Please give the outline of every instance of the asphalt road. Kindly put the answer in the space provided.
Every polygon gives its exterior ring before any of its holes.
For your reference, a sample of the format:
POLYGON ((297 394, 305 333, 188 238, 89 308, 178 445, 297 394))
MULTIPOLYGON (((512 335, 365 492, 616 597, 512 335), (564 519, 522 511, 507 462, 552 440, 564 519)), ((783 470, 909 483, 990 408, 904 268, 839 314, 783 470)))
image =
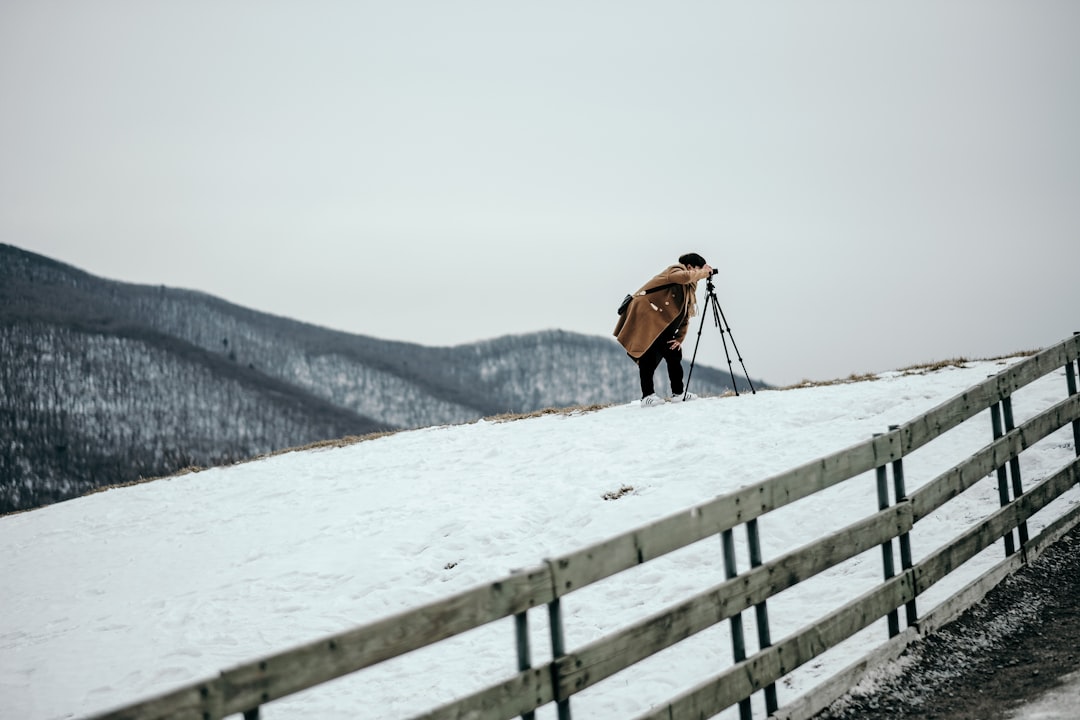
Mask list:
POLYGON ((912 645, 894 667, 897 672, 883 674, 868 693, 849 693, 817 716, 815 720, 1080 720, 1080 525, 1031 563, 993 589, 984 599, 934 635, 912 645))

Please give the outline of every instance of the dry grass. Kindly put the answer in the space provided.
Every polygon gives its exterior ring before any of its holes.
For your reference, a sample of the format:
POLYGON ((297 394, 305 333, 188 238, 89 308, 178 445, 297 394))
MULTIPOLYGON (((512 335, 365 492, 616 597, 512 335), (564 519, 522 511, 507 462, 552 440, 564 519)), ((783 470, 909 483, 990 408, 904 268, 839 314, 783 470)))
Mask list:
POLYGON ((168 476, 158 476, 147 478, 140 478, 126 482, 107 485, 91 489, 85 492, 80 496, 87 496, 117 488, 129 487, 143 484, 168 477, 177 477, 202 471, 207 468, 192 465, 181 469, 168 476))
POLYGON ((1029 357, 1040 352, 1041 348, 1015 352, 988 358, 977 358, 973 360, 962 357, 913 365, 897 370, 904 376, 916 374, 926 374, 950 367, 964 368, 971 362, 1003 362, 1007 359, 1017 357, 1029 357))
POLYGON ((948 367, 965 368, 971 361, 963 356, 956 358, 914 365, 901 368, 898 370, 903 376, 914 375, 922 375, 938 371, 948 367))
MULTIPOLYGON (((901 368, 897 370, 902 376, 917 375, 923 375, 941 370, 950 367, 964 368, 971 362, 985 362, 1002 361, 1015 357, 1027 357, 1037 354, 1042 349, 1035 349, 1015 352, 989 358, 979 358, 972 360, 961 356, 956 358, 917 364, 901 368)), ((838 385, 869 381, 876 381, 879 377, 879 373, 854 373, 846 378, 821 381, 814 381, 805 379, 793 385, 777 388, 781 390, 788 390, 809 387, 817 387, 838 385)))
POLYGON ((578 415, 590 412, 594 412, 612 406, 601 404, 593 404, 589 405, 583 405, 561 408, 547 408, 525 413, 505 413, 484 418, 485 421, 494 422, 506 422, 550 415, 578 415))
POLYGON ((383 437, 389 436, 402 431, 396 430, 382 431, 370 433, 358 436, 351 435, 340 438, 317 441, 306 445, 283 449, 271 452, 253 459, 260 459, 266 457, 271 457, 297 451, 302 451, 325 448, 338 448, 350 446, 358 443, 383 437))
POLYGON ((795 384, 778 388, 780 390, 790 390, 811 387, 822 387, 870 381, 874 381, 878 379, 877 375, 872 373, 864 373, 860 374, 854 373, 846 378, 838 379, 813 381, 806 378, 795 384))

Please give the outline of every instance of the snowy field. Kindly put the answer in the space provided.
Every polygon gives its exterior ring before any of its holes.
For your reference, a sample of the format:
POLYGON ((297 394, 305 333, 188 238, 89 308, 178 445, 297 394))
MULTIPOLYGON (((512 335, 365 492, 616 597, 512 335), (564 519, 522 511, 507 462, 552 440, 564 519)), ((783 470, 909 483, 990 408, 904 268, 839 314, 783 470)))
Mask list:
MULTIPOLYGON (((216 675, 222 670, 499 579, 511 571, 613 536, 856 443, 917 416, 1017 361, 978 361, 922 374, 885 373, 875 381, 730 396, 643 410, 634 402, 585 413, 421 429, 350 445, 291 453, 115 490, 0 519, 0 718, 26 720, 83 717, 216 675)), ((263 707, 262 718, 407 718, 516 673, 513 619, 508 619, 263 707)), ((575 592, 561 601, 569 651, 633 623, 724 579, 720 541, 713 538, 575 592)), ((729 627, 726 621, 573 697, 574 717, 619 720, 646 712, 732 663, 729 627)), ((765 561, 877 511, 874 475, 868 473, 759 520, 765 561)), ((774 642, 880 582, 881 552, 875 549, 768 601, 774 642)), ((998 507, 996 479, 992 475, 916 527, 911 539, 916 562, 998 507)), ((987 411, 904 459, 909 493, 993 439, 987 411)), ((778 684, 781 706, 810 689, 887 638, 884 619, 778 684)), ((1021 456, 1025 489, 1076 457, 1071 432, 1063 429, 1021 456)), ((1020 390, 1012 399, 1017 424, 1067 396, 1063 370, 1020 390)), ((924 613, 1005 556, 1000 542, 918 599, 924 613)), ((546 611, 529 613, 534 665, 550 660, 546 611)), ((1030 521, 1032 535, 1080 500, 1080 489, 1076 488, 1030 521)), ((752 611, 744 615, 751 653, 755 636, 752 611)), ((740 527, 738 562, 746 569, 745 534, 740 527)), ((754 697, 755 716, 764 717, 763 700, 754 697)), ((555 718, 551 705, 536 717, 555 718)))

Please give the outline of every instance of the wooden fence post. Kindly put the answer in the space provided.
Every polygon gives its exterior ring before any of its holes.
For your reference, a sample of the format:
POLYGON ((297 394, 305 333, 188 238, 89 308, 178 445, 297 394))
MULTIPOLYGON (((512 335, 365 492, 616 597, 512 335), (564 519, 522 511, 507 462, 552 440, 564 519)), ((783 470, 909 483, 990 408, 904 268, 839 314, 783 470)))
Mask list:
MULTIPOLYGON (((565 643, 562 618, 560 598, 556 597, 549 604, 549 618, 552 652, 552 671, 556 676, 552 678, 552 685, 556 690, 556 697, 558 694, 559 680, 557 676, 558 670, 558 660, 565 655, 565 643)), ((570 698, 557 699, 558 720, 571 720, 570 698)))
MULTIPOLYGON (((1080 367, 1080 359, 1074 360, 1070 359, 1066 366, 1066 374, 1068 394, 1071 396, 1077 393, 1077 373, 1075 366, 1080 367)), ((1077 456, 1080 457, 1080 420, 1074 420, 1072 424, 1074 443, 1074 449, 1077 456)), ((1080 335, 1080 332, 1074 332, 1074 336, 1080 335)))
MULTIPOLYGON (((1018 455, 1009 460, 1009 470, 1012 484, 1013 500, 1019 499, 1023 492, 1021 477, 1019 456, 1018 455)), ((1005 397, 1002 402, 1004 421, 1004 429, 1006 433, 1010 432, 1015 429, 1011 401, 1011 397, 1005 397)), ((1018 525, 1019 542, 1021 550, 1025 549, 1029 539, 1028 527, 1026 520, 1018 525)))
MULTIPOLYGON (((892 464, 894 487, 894 502, 898 504, 907 500, 905 481, 903 467, 902 457, 898 457, 892 464)), ((910 536, 909 532, 903 532, 899 538, 902 571, 906 572, 912 569, 913 565, 910 536)), ((918 620, 916 600, 914 596, 906 605, 906 627, 914 627, 918 620)), ((891 425, 888 430, 893 431, 899 430, 899 425, 891 425)))
MULTIPOLYGON (((743 631, 742 614, 738 611, 730 619, 732 638, 733 657, 736 664, 746 659, 745 642, 743 631)), ((737 569, 734 542, 733 530, 727 529, 721 533, 725 571, 725 577, 729 580, 737 576, 737 569)), ((740 720, 752 720, 751 698, 747 697, 739 701, 740 715, 740 720)))
MULTIPOLYGON (((768 617, 767 602, 763 600, 755 606, 759 645, 761 650, 771 646, 771 634, 768 617)), ((762 558, 757 518, 746 522, 751 568, 762 566, 762 558)), ((774 714, 778 708, 778 701, 775 683, 769 683, 765 689, 766 707, 768 716, 774 714)))
MULTIPOLYGON (((876 479, 879 511, 887 509, 890 505, 887 480, 887 465, 881 465, 876 468, 876 479)), ((884 580, 887 581, 894 577, 895 573, 893 549, 891 539, 881 544, 884 573, 884 580)), ((894 609, 888 612, 888 629, 890 638, 900 634, 898 610, 894 609)), ((873 437, 880 437, 883 433, 875 433, 873 437)))
MULTIPOLYGON (((1006 507, 1010 502, 1008 476, 1005 463, 997 468, 999 500, 1001 507, 1006 507)), ((990 407, 993 435, 995 441, 1003 436, 1001 413, 1001 402, 996 402, 990 407)), ((1007 558, 1015 553, 1016 549, 1013 532, 1011 528, 1004 537, 1005 545, 1005 554, 1007 558)))
MULTIPOLYGON (((530 651, 527 610, 515 615, 515 631, 517 648, 518 670, 522 672, 531 668, 531 653, 530 651)), ((535 711, 529 711, 521 715, 522 720, 535 720, 535 711)))

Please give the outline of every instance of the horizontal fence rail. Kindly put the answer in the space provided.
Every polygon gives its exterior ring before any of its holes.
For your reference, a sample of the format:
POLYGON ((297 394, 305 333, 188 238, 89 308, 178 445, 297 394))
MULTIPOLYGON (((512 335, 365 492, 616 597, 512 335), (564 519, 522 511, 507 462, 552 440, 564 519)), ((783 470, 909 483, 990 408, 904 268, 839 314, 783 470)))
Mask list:
POLYGON ((835 533, 815 544, 785 555, 770 563, 762 565, 691 598, 675 608, 656 615, 617 634, 603 638, 556 662, 560 694, 567 695, 577 692, 685 638, 731 617, 798 583, 878 545, 911 528, 911 515, 908 506, 898 506, 881 512, 844 531, 835 533))
POLYGON ((560 720, 570 720, 572 696, 695 634, 726 621, 732 623, 733 665, 642 717, 669 720, 710 717, 738 704, 742 720, 750 718, 750 697, 765 690, 767 712, 776 711, 775 683, 801 666, 886 616, 890 635, 905 643, 918 634, 917 597, 987 548, 1006 537, 1006 554, 1017 552, 1012 531, 1020 531, 1019 552, 1035 551, 1080 522, 1080 507, 1067 511, 1038 537, 1027 538, 1026 520, 1080 482, 1080 447, 1076 459, 1023 492, 1017 459, 1024 450, 1062 428, 1073 427, 1074 447, 1080 442, 1080 394, 1076 391, 1080 336, 1075 336, 1010 367, 914 419, 866 441, 585 548, 510 574, 499 581, 222 672, 219 676, 134 705, 97 716, 97 720, 217 719, 243 712, 245 720, 258 719, 260 706, 513 615, 519 637, 517 674, 423 714, 420 718, 529 719, 537 708, 556 702, 560 720), (713 536, 722 538, 727 579, 645 619, 570 651, 562 637, 561 600, 582 588, 713 536), (879 512, 768 562, 759 557, 757 518, 871 471, 878 473, 879 512), (778 594, 878 546, 882 547, 883 579, 875 588, 775 643, 770 642, 767 601, 778 594), (997 471, 1002 508, 913 564, 909 536, 918 522, 997 471), (902 458, 985 411, 993 410, 995 440, 907 496, 902 458), (1012 428, 1011 397, 1017 390, 1064 368, 1067 382, 1064 399, 1012 428), (554 659, 537 667, 529 667, 527 612, 547 606, 554 659), (732 529, 746 524, 752 557, 749 569, 735 572, 732 529), (742 612, 754 607, 759 650, 747 658, 742 638, 742 612), (897 609, 905 607, 908 630, 901 634, 897 609), (892 471, 895 502, 888 500, 888 471, 892 471), (1006 427, 999 431, 998 405, 1005 407, 1006 427), (900 569, 895 568, 894 541, 900 542, 900 569))

